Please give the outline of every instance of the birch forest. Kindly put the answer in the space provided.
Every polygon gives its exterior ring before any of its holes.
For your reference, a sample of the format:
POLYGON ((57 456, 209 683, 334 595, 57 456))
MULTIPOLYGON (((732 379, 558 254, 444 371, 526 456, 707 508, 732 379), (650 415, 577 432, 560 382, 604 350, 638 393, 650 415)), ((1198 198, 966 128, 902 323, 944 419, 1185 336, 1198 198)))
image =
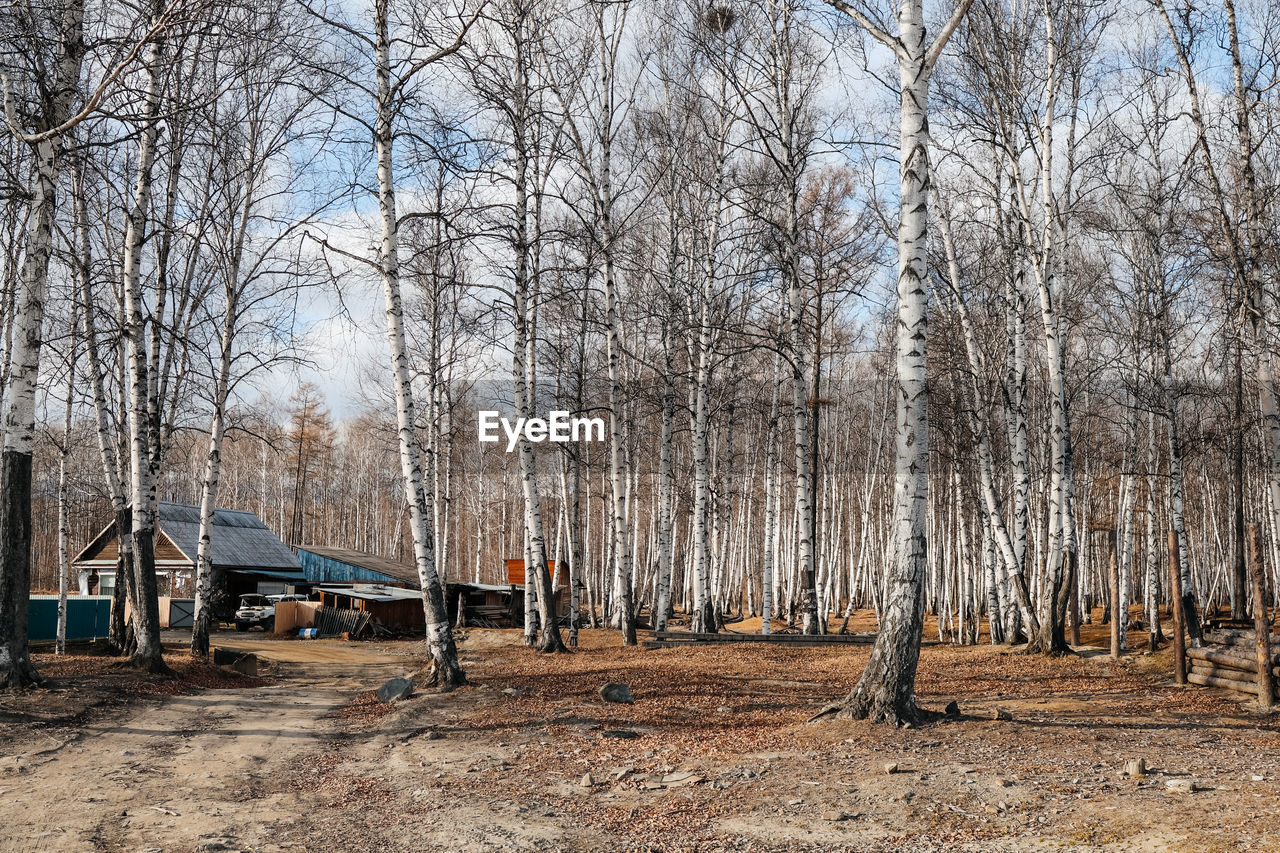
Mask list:
POLYGON ((760 632, 845 633, 859 612, 873 612, 879 636, 861 680, 827 713, 899 721, 917 718, 913 686, 921 642, 1022 645, 1045 656, 1068 653, 1083 624, 1117 621, 1122 650, 1167 639, 1173 558, 1190 646, 1207 616, 1250 617, 1249 526, 1260 525, 1265 608, 1275 608, 1280 554, 1280 421, 1273 368, 1280 150, 1280 10, 1265 0, 443 0, 15 0, 0 7, 5 126, 0 163, 0 356, 4 434, 0 514, 0 683, 37 683, 26 638, 27 592, 76 594, 72 559, 105 525, 114 524, 128 562, 113 639, 136 667, 163 672, 153 543, 158 500, 201 506, 194 654, 205 655, 218 579, 208 556, 214 507, 252 510, 287 544, 353 548, 418 567, 434 670, 443 687, 464 683, 442 593, 445 582, 506 584, 504 559, 567 565, 576 608, 557 626, 549 571, 529 572, 526 641, 542 651, 572 650, 579 629, 717 632, 757 618, 760 632), (479 441, 479 416, 489 409, 513 420, 560 412, 604 421, 603 437, 575 442, 479 441))

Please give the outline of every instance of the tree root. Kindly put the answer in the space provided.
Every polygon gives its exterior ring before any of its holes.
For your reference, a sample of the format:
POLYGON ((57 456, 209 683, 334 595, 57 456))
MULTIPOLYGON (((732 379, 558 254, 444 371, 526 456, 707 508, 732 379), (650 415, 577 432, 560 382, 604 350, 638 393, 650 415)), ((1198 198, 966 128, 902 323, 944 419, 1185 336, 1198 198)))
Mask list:
POLYGON ((433 659, 427 671, 423 686, 433 687, 442 693, 447 693, 459 688, 468 684, 465 673, 461 668, 453 668, 454 675, 448 678, 441 678, 441 668, 437 661, 433 659))
POLYGON ((869 699, 851 698, 843 701, 827 705, 806 720, 806 724, 813 723, 826 719, 855 720, 865 720, 877 724, 889 724, 896 727, 922 725, 947 720, 962 719, 963 715, 957 716, 913 706, 910 713, 903 713, 895 709, 888 708, 874 709, 869 699))
POLYGON ((20 660, 5 669, 0 675, 0 690, 19 691, 31 687, 36 687, 41 685, 45 682, 29 660, 20 660))
POLYGON ((110 665, 111 668, 122 669, 127 668, 137 670, 169 680, 178 678, 178 674, 166 664, 160 656, 140 655, 136 653, 124 660, 118 661, 110 665))

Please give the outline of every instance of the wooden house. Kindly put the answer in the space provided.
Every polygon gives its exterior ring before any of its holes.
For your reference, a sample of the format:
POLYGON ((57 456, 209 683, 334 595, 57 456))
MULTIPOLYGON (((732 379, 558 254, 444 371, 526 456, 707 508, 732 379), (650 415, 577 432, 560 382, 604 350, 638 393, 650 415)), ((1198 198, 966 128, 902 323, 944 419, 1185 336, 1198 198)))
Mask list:
MULTIPOLYGON (((241 510, 215 509, 211 541, 213 563, 225 571, 226 590, 232 599, 247 593, 272 594, 286 593, 308 584, 296 556, 254 513, 241 510)), ((156 572, 160 596, 194 596, 195 568, 199 540, 200 511, 198 506, 160 502, 157 509, 157 527, 155 539, 156 572)), ((98 577, 97 591, 104 595, 112 594, 118 569, 119 551, 115 526, 111 522, 74 559, 74 570, 98 577)))

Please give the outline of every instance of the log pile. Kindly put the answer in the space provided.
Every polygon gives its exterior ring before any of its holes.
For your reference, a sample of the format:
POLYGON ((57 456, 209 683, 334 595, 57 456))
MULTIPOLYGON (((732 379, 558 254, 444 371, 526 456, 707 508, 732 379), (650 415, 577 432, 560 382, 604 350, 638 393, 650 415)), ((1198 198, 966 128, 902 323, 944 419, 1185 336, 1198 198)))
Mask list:
MULTIPOLYGON (((1226 689, 1252 696, 1258 695, 1258 673, 1255 635, 1253 630, 1219 630, 1205 634, 1206 645, 1201 648, 1188 648, 1186 652, 1189 668, 1187 679, 1192 684, 1226 689)), ((1280 676, 1280 636, 1271 635, 1272 652, 1271 659, 1273 676, 1280 676)))

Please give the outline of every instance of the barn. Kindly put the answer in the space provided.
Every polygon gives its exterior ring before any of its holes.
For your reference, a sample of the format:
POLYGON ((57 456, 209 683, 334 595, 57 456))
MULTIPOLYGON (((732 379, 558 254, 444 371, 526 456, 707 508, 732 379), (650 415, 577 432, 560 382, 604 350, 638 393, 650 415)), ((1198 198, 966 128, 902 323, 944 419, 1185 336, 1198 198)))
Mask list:
MULTIPOLYGON (((225 571, 227 593, 234 597, 248 593, 281 594, 308 585, 297 556, 253 513, 245 510, 215 509, 211 539, 213 563, 225 571)), ((157 578, 160 596, 188 597, 194 594, 195 564, 199 540, 200 511, 198 506, 160 501, 157 511, 157 529, 155 545, 157 578)), ((105 596, 111 594, 114 587, 119 553, 115 527, 114 523, 107 525, 74 559, 75 570, 99 577, 98 591, 105 596)))

